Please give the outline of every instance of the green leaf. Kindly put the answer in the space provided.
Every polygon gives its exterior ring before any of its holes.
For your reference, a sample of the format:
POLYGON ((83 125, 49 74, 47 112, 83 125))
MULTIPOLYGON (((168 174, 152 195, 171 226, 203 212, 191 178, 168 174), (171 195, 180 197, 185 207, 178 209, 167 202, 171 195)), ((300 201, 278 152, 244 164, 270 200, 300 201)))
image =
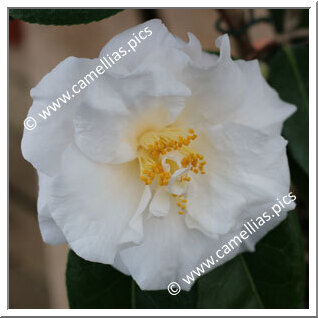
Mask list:
POLYGON ((290 151, 288 151, 288 157, 289 165, 291 173, 292 187, 295 188, 295 193, 297 193, 297 201, 298 203, 302 203, 306 205, 306 210, 308 213, 309 193, 309 177, 294 159, 292 155, 291 156, 290 151))
POLYGON ((143 291, 137 286, 135 295, 136 303, 136 308, 145 309, 191 309, 196 308, 197 302, 197 284, 195 284, 189 292, 182 291, 178 294, 173 296, 169 294, 167 290, 153 291, 143 291))
POLYGON ((66 283, 70 308, 86 309, 119 308, 131 308, 131 280, 129 276, 124 275, 113 268, 113 267, 102 264, 87 261, 79 257, 71 250, 69 251, 66 274, 66 283))
POLYGON ((295 212, 289 212, 287 219, 274 229, 262 240, 257 244, 255 253, 245 253, 240 255, 218 268, 214 270, 198 281, 198 286, 199 308, 303 308, 305 285, 305 267, 304 254, 298 220, 295 212))
POLYGON ((302 308, 304 295, 305 267, 302 245, 297 217, 294 212, 289 212, 288 218, 280 225, 272 231, 257 245, 255 253, 244 253, 199 279, 189 292, 182 291, 176 296, 170 295, 167 290, 157 291, 142 291, 133 281, 130 277, 120 273, 110 266, 86 261, 76 255, 73 251, 69 252, 66 276, 70 308, 141 308, 145 309, 182 308, 302 308))
POLYGON ((307 175, 309 171, 308 165, 309 161, 309 105, 308 101, 309 81, 309 51, 308 47, 302 46, 295 46, 293 47, 285 46, 273 57, 270 68, 269 82, 271 86, 277 90, 281 98, 285 101, 294 104, 297 108, 297 112, 286 121, 283 130, 283 134, 289 142, 288 147, 289 152, 294 159, 307 175))
POLYGON ((181 291, 178 295, 174 296, 170 295, 167 290, 157 291, 142 291, 131 278, 117 271, 111 266, 93 262, 86 261, 78 256, 71 250, 69 251, 66 274, 66 283, 70 308, 76 309, 111 308, 139 308, 143 309, 150 308, 195 308, 197 299, 197 291, 195 285, 190 292, 181 291))
POLYGON ((63 25, 84 24, 89 23, 94 21, 98 21, 111 16, 123 10, 121 9, 10 9, 9 14, 11 18, 19 19, 31 23, 35 23, 47 25, 63 25))

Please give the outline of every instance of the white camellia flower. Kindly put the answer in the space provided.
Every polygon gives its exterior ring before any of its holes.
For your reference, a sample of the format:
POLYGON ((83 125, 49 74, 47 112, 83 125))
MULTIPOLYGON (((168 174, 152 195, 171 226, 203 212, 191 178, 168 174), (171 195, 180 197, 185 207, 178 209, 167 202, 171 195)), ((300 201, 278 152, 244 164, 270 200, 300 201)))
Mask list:
MULTIPOLYGON (((25 130, 22 142, 23 155, 37 169, 39 176, 38 212, 40 228, 44 241, 51 244, 67 243, 78 255, 86 260, 108 264, 133 277, 141 289, 152 290, 165 289, 171 281, 178 281, 184 290, 189 290, 190 285, 182 283, 182 279, 208 257, 241 231, 244 223, 261 215, 289 192, 290 179, 286 153, 286 142, 280 135, 283 121, 294 112, 295 107, 280 100, 279 95, 264 81, 257 61, 231 61, 228 35, 223 35, 215 41, 220 50, 220 56, 203 53, 198 39, 190 33, 188 44, 171 35, 160 20, 152 20, 125 31, 114 38, 101 50, 100 57, 117 50, 142 29, 148 27, 153 33, 137 47, 136 51, 125 56, 78 95, 31 131, 25 130)), ((96 68, 101 60, 69 57, 44 77, 31 92, 33 103, 28 115, 34 117, 73 84, 96 68)), ((295 206, 290 204, 279 217, 274 218, 228 255, 227 260, 246 250, 253 251, 258 240, 285 218, 286 212, 295 206)), ((218 266, 225 261, 220 259, 218 266)))

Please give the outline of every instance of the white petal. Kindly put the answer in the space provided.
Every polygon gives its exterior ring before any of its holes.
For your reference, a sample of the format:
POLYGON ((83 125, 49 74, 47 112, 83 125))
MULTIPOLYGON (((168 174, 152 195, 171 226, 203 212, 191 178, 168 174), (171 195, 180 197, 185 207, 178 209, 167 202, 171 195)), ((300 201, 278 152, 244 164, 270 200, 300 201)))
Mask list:
MULTIPOLYGON (((100 52, 100 57, 106 57, 107 55, 119 50, 120 47, 130 52, 116 63, 111 70, 112 71, 119 74, 127 74, 133 71, 147 60, 152 58, 156 52, 160 52, 164 56, 167 50, 178 47, 177 41, 174 37, 167 29, 160 19, 153 19, 129 29, 119 34, 110 40, 100 52), (148 37, 142 41, 135 49, 134 53, 128 45, 130 40, 134 40, 134 35, 138 36, 139 32, 140 32, 146 29, 148 37)), ((141 36, 145 37, 144 32, 141 36)), ((169 62, 168 58, 165 62, 169 62)))
POLYGON ((67 242, 62 232, 53 219, 51 215, 50 210, 48 204, 48 199, 49 199, 48 195, 49 187, 51 182, 51 178, 41 173, 37 173, 39 174, 39 192, 37 205, 38 209, 38 215, 39 225, 43 241, 49 244, 56 245, 61 244, 67 242))
POLYGON ((149 186, 146 186, 144 190, 143 194, 139 203, 139 205, 135 214, 131 219, 121 238, 120 243, 123 244, 128 244, 132 243, 139 244, 143 238, 143 213, 147 207, 151 199, 151 190, 149 186))
POLYGON ((144 239, 140 245, 128 248, 121 251, 119 255, 126 267, 141 289, 148 290, 153 290, 166 289, 170 282, 181 280, 182 275, 191 270, 201 257, 207 253, 205 249, 211 242, 208 237, 203 236, 201 233, 195 230, 189 230, 185 225, 183 216, 178 215, 177 211, 172 209, 166 217, 162 218, 149 218, 144 225, 144 239))
POLYGON ((172 123, 180 113, 184 106, 182 97, 190 94, 189 89, 173 77, 168 71, 153 65, 150 69, 146 69, 124 77, 115 78, 110 75, 105 74, 88 89, 85 97, 85 101, 77 110, 75 120, 75 139, 78 146, 88 157, 98 162, 111 163, 121 163, 129 161, 136 157, 137 143, 140 133, 150 128, 163 127, 172 123))
POLYGON ((187 105, 182 115, 182 121, 189 125, 202 124, 206 121, 211 124, 223 124, 232 122, 246 125, 251 127, 273 135, 280 134, 283 121, 295 111, 295 107, 282 101, 277 94, 267 83, 260 72, 260 68, 257 61, 232 61, 230 57, 230 44, 227 36, 222 36, 215 41, 220 48, 220 57, 217 63, 209 68, 203 69, 193 65, 189 66, 185 72, 185 84, 191 88, 192 93, 191 97, 187 99, 187 105))
POLYGON ((235 115, 235 122, 252 127, 252 128, 259 129, 268 134, 280 134, 284 120, 296 111, 296 107, 281 100, 277 92, 269 86, 262 75, 258 61, 254 60, 249 62, 240 60, 236 62, 240 69, 249 88, 246 94, 245 101, 237 111, 235 115), (246 114, 250 114, 247 117, 246 114))
POLYGON ((125 265, 122 261, 122 260, 119 255, 120 254, 117 254, 113 264, 111 265, 122 273, 126 275, 130 275, 129 271, 125 265))
MULTIPOLYGON (((286 217, 286 211, 282 212, 280 218, 274 218, 266 223, 256 232, 238 246, 222 259, 217 259, 216 255, 216 251, 220 249, 237 235, 244 229, 243 222, 239 223, 241 227, 226 235, 222 235, 217 239, 211 238, 194 229, 188 229, 184 222, 184 216, 180 216, 174 208, 165 218, 151 218, 146 221, 144 228, 145 235, 143 241, 140 245, 121 250, 118 257, 124 265, 125 270, 131 274, 141 289, 146 290, 157 290, 166 289, 170 282, 175 282, 179 283, 182 289, 188 291, 191 287, 193 283, 186 277, 194 270, 212 256, 216 260, 215 265, 208 268, 204 267, 205 274, 228 261, 238 254, 247 250, 253 250, 256 243, 269 231, 286 217), (186 283, 183 279, 188 280, 190 284, 186 283)), ((194 279, 199 278, 194 274, 194 279)), ((122 264, 120 268, 124 268, 122 264)))
POLYGON ((193 61, 197 62, 201 60, 202 53, 202 49, 200 41, 199 41, 195 35, 189 32, 188 33, 189 42, 188 43, 184 43, 181 39, 181 43, 184 44, 183 49, 190 57, 192 60, 193 61))
MULTIPOLYGON (((63 155, 61 173, 55 177, 50 189, 50 199, 49 204, 52 216, 63 232, 71 248, 80 256, 86 260, 112 264, 116 254, 121 244, 120 240, 137 210, 145 187, 139 179, 139 169, 137 161, 122 165, 116 165, 96 164, 85 157, 75 146, 70 146, 63 155)), ((132 239, 139 240, 138 232, 132 239)))
POLYGON ((218 37, 215 42, 217 47, 220 49, 220 60, 223 61, 229 61, 231 58, 231 52, 229 36, 226 34, 223 35, 218 37))
POLYGON ((169 213, 170 205, 170 198, 169 194, 165 191, 164 187, 159 187, 156 192, 150 204, 149 210, 152 215, 158 217, 162 217, 168 214, 169 213))
POLYGON ((278 197, 286 195, 289 191, 290 182, 286 151, 286 141, 280 136, 275 137, 269 136, 251 128, 235 124, 222 126, 210 127, 209 132, 210 144, 206 143, 197 146, 207 156, 206 175, 193 176, 188 188, 187 194, 188 202, 187 207, 189 214, 196 222, 193 226, 212 236, 220 234, 225 234, 234 229, 246 214, 250 217, 248 211, 259 212, 258 207, 272 202, 278 197))
POLYGON ((215 54, 211 54, 204 51, 202 51, 201 43, 195 35, 189 32, 188 33, 189 42, 187 43, 182 40, 178 37, 177 40, 180 45, 180 49, 188 55, 190 59, 189 63, 203 69, 211 67, 211 66, 216 64, 218 60, 218 56, 215 54))
POLYGON ((36 119, 37 125, 33 130, 24 129, 24 132, 21 146, 23 155, 38 170, 49 175, 53 175, 58 172, 60 164, 61 154, 73 138, 74 130, 72 122, 72 117, 74 112, 74 108, 82 102, 85 92, 82 92, 65 104, 60 101, 60 108, 56 107, 56 112, 49 108, 51 116, 44 120, 39 114, 43 115, 42 111, 45 110, 48 105, 52 106, 52 102, 56 103, 56 99, 67 90, 71 90, 72 85, 76 83, 83 76, 92 70, 94 62, 88 59, 81 59, 73 57, 69 57, 59 64, 49 73, 44 77, 36 87, 31 90, 31 96, 34 102, 27 115, 36 119))

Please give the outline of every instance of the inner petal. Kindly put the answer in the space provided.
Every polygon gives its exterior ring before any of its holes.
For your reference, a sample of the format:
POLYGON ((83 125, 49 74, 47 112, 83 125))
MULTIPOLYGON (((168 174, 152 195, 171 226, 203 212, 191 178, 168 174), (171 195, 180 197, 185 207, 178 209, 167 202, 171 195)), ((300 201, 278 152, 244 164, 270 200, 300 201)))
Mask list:
POLYGON ((156 192, 151 202, 149 207, 150 213, 154 215, 155 216, 162 216, 167 215, 170 207, 170 199, 169 195, 165 190, 164 188, 160 187, 156 192))

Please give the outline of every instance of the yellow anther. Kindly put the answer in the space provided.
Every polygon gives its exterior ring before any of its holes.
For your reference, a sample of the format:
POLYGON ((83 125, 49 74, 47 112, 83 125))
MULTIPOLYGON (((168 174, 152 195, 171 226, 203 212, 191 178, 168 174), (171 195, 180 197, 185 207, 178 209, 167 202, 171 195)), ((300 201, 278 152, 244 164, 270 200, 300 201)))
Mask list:
MULTIPOLYGON (((186 130, 180 127, 167 127, 158 131, 148 131, 142 134, 138 140, 138 156, 141 174, 140 178, 145 184, 149 185, 156 181, 158 185, 166 186, 169 184, 172 174, 180 168, 176 160, 170 159, 166 159, 166 164, 169 165, 170 172, 164 170, 162 164, 163 156, 171 152, 175 151, 182 155, 181 164, 182 168, 189 168, 192 172, 197 173, 200 171, 203 175, 205 162, 202 161, 204 156, 190 148, 190 144, 197 136, 192 128, 186 130)), ((188 182, 192 179, 186 174, 179 177, 178 182, 188 182)), ((181 202, 186 203, 186 201, 181 202)))
POLYGON ((185 213, 182 211, 178 211, 178 214, 183 215, 185 213))

